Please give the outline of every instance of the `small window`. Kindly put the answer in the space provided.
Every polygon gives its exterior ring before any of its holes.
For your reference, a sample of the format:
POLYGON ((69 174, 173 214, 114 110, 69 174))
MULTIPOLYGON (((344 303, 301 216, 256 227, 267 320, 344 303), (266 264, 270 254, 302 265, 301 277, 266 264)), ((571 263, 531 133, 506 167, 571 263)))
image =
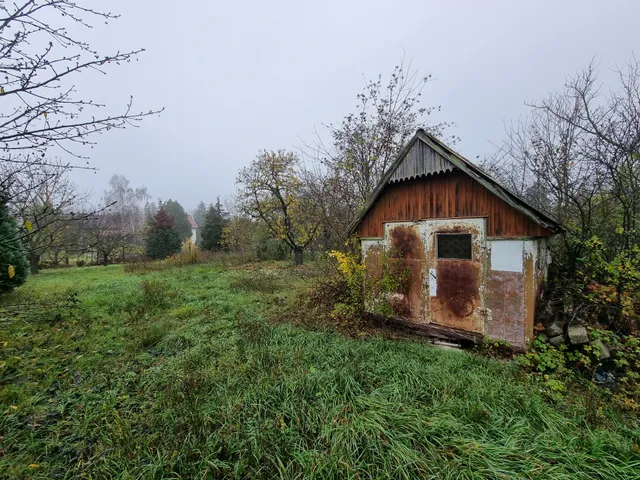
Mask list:
POLYGON ((440 259, 457 259, 472 260, 472 247, 471 234, 437 234, 437 257, 440 259))

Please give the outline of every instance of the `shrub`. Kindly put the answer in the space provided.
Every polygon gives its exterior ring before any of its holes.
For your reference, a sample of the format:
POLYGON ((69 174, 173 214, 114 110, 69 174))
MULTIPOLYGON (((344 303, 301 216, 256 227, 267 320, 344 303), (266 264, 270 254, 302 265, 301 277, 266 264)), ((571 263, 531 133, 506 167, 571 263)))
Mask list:
POLYGON ((371 254, 376 263, 375 268, 369 268, 361 261, 359 253, 348 253, 336 251, 330 251, 329 256, 335 263, 335 269, 338 274, 338 278, 333 280, 336 285, 344 285, 344 290, 339 301, 334 304, 334 314, 339 317, 359 317, 365 310, 382 315, 389 315, 393 314, 390 298, 392 294, 404 290, 408 272, 400 262, 392 261, 399 258, 399 253, 385 251, 381 248, 371 254))
POLYGON ((173 224, 173 218, 168 215, 161 207, 155 216, 153 222, 150 227, 149 233, 145 245, 145 254, 152 259, 163 259, 168 256, 179 252, 181 248, 181 241, 178 233, 173 224))
POLYGON ((169 308, 178 296, 178 292, 163 281, 157 280, 146 280, 140 283, 140 288, 136 290, 126 298, 122 310, 133 320, 143 318, 152 313, 160 312, 169 308))
MULTIPOLYGON (((557 347, 551 346, 541 339, 534 340, 530 351, 516 358, 517 362, 548 388, 554 385, 552 399, 564 390, 557 387, 558 383, 572 380, 579 383, 589 382, 589 389, 596 388, 598 376, 610 375, 612 379, 612 399, 625 409, 640 412, 640 339, 636 336, 619 335, 607 330, 588 328, 590 343, 574 347, 562 344, 557 347), (611 353, 610 359, 602 360, 598 340, 607 345, 611 353)), ((607 389, 601 388, 599 394, 606 394, 607 389)))
POLYGON ((194 264, 210 262, 217 257, 215 253, 202 250, 192 243, 190 239, 186 239, 181 248, 179 253, 170 256, 163 260, 155 261, 151 261, 147 260, 138 262, 134 262, 124 265, 124 271, 127 273, 146 273, 158 271, 163 271, 171 268, 194 264))
POLYGON ((266 293, 271 294, 277 292, 281 287, 279 280, 276 276, 262 272, 250 272, 252 273, 243 274, 239 276, 235 276, 230 279, 230 285, 233 290, 242 291, 266 293))
MULTIPOLYGON (((636 244, 622 248, 615 247, 616 242, 605 242, 597 236, 584 239, 569 235, 554 253, 554 261, 552 265, 550 285, 558 303, 562 304, 564 308, 580 313, 580 318, 583 322, 593 325, 605 325, 614 330, 622 330, 626 333, 630 333, 640 327, 640 247, 636 244)), ((618 229, 616 235, 621 237, 625 236, 622 229, 618 229)))
POLYGON ((140 338, 139 343, 142 348, 147 349, 156 346, 170 331, 170 325, 167 323, 154 323, 145 329, 142 333, 140 338))
POLYGON ((9 292, 25 282, 29 271, 29 263, 18 232, 15 220, 10 216, 4 199, 0 197, 0 240, 0 281, 0 294, 9 292))

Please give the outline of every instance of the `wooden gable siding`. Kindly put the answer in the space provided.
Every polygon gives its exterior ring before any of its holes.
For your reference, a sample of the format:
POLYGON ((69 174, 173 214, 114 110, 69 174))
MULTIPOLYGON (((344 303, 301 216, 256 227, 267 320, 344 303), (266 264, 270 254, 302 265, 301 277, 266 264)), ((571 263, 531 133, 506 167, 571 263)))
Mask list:
POLYGON ((552 232, 534 222, 496 196, 466 174, 456 170, 452 172, 403 182, 388 184, 376 202, 363 219, 358 227, 358 234, 361 238, 370 237, 383 237, 384 233, 383 222, 416 221, 424 219, 486 217, 487 221, 486 235, 490 237, 528 237, 551 236, 552 232))

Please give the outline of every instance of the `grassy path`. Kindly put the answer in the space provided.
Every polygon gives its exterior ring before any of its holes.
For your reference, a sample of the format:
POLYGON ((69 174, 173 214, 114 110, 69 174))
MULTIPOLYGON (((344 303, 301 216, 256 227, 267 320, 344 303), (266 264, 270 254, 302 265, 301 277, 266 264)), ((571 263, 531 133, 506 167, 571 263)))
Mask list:
POLYGON ((463 352, 439 350, 418 342, 369 338, 353 340, 328 331, 310 331, 293 326, 268 324, 262 317, 287 302, 295 285, 283 269, 236 271, 213 265, 196 265, 143 275, 125 274, 119 266, 46 271, 2 302, 7 303, 42 301, 64 292, 77 292, 82 310, 72 316, 43 312, 20 319, 0 318, 0 478, 473 478, 640 479, 639 424, 605 409, 597 426, 585 425, 585 407, 578 398, 566 405, 553 405, 512 366, 463 352))

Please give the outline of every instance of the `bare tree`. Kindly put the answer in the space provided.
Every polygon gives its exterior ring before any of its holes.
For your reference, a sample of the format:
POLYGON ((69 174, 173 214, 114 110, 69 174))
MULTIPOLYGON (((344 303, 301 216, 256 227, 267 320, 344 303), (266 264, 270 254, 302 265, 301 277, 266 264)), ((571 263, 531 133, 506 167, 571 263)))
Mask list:
POLYGON ((507 137, 498 154, 487 161, 486 166, 516 192, 527 197, 540 208, 557 217, 568 230, 562 241, 554 244, 557 274, 555 278, 558 296, 579 301, 601 322, 605 320, 628 329, 640 320, 640 309, 635 301, 639 292, 640 249, 640 63, 634 57, 626 65, 616 68, 617 80, 607 91, 600 84, 598 67, 592 62, 582 71, 568 79, 563 89, 529 105, 532 109, 529 116, 507 132, 507 137), (593 300, 593 291, 598 291, 602 298, 609 299, 599 304, 593 300))
POLYGON ((582 153, 595 170, 605 175, 607 190, 621 208, 622 222, 621 226, 627 233, 623 248, 629 248, 630 244, 637 242, 636 233, 640 211, 640 138, 640 63, 634 56, 625 66, 616 68, 619 87, 603 94, 598 78, 598 68, 593 62, 583 71, 568 82, 564 92, 551 96, 536 104, 533 107, 572 127, 588 138, 582 153), (562 106, 563 98, 570 98, 577 106, 574 114, 569 116, 562 106))
MULTIPOLYGON (((364 90, 357 96, 358 104, 356 112, 346 115, 340 123, 325 125, 330 141, 325 144, 320 133, 316 131, 316 141, 311 144, 305 144, 303 150, 308 161, 306 176, 308 183, 313 189, 313 195, 320 203, 323 222, 323 236, 336 238, 341 244, 346 232, 346 227, 369 197, 384 174, 400 151, 417 129, 422 128, 441 136, 450 124, 446 122, 431 124, 426 119, 441 108, 420 106, 423 89, 432 77, 428 74, 422 75, 403 59, 394 69, 385 84, 380 74, 376 80, 366 82, 364 90)), ((451 136, 448 141, 455 142, 457 137, 451 136)))
POLYGON ((52 250, 57 253, 66 248, 73 248, 72 241, 67 232, 71 228, 70 223, 82 217, 75 214, 86 200, 86 194, 80 192, 67 175, 69 168, 63 164, 48 161, 44 165, 21 165, 18 171, 10 174, 11 182, 7 188, 10 208, 21 223, 21 228, 17 233, 26 247, 29 257, 32 274, 38 274, 40 258, 45 251, 52 250))
POLYGON ((128 232, 122 230, 123 221, 119 212, 114 211, 102 207, 92 209, 93 213, 85 218, 81 227, 84 231, 85 249, 95 250, 98 262, 106 266, 113 260, 114 255, 118 252, 120 247, 126 242, 129 236, 128 232))
POLYGON ((143 49, 105 54, 100 53, 87 43, 72 36, 71 30, 79 27, 91 28, 91 23, 97 21, 109 22, 119 17, 113 14, 99 11, 70 0, 22 0, 14 2, 0 2, 0 95, 2 102, 0 113, 0 162, 41 166, 47 164, 46 153, 49 148, 58 147, 79 158, 84 158, 80 153, 69 150, 75 145, 93 145, 95 135, 111 129, 129 127, 155 111, 137 112, 132 110, 132 96, 120 112, 101 116, 96 113, 103 105, 78 96, 75 85, 79 74, 86 71, 104 72, 108 66, 134 60, 143 49))
MULTIPOLYGON (((108 187, 104 192, 103 203, 106 206, 111 206, 110 209, 113 214, 112 222, 117 219, 120 223, 117 227, 121 232, 123 241, 121 245, 121 257, 124 262, 125 259, 127 246, 142 245, 142 241, 141 234, 145 224, 145 219, 144 206, 150 199, 146 187, 133 188, 127 178, 122 175, 113 175, 110 180, 108 187)), ((116 228, 116 225, 111 225, 112 228, 116 228)))

